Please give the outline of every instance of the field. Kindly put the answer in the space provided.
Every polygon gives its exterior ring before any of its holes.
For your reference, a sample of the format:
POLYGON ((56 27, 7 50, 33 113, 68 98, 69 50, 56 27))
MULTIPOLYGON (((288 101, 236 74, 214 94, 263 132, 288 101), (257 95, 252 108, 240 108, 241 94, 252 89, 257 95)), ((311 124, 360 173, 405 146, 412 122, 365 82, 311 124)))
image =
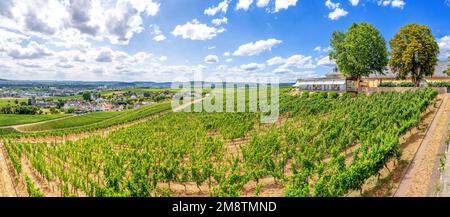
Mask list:
POLYGON ((4 106, 11 105, 11 106, 16 105, 15 102, 16 99, 20 105, 21 102, 27 102, 28 99, 26 98, 0 98, 0 107, 4 106))
POLYGON ((50 115, 26 115, 6 114, 0 114, 0 127, 17 125, 33 123, 51 120, 66 117, 71 115, 64 114, 50 115))
POLYGON ((42 123, 20 127, 18 127, 19 130, 28 132, 37 131, 42 131, 62 129, 77 127, 88 125, 100 122, 120 115, 125 112, 95 112, 84 115, 81 115, 54 121, 42 123))
POLYGON ((102 96, 109 96, 113 94, 114 93, 119 93, 132 92, 136 93, 153 92, 164 92, 166 91, 171 93, 175 93, 179 91, 180 89, 161 88, 124 88, 124 89, 108 91, 101 92, 102 96))
POLYGON ((358 191, 367 179, 377 175, 387 163, 400 157, 400 137, 421 122, 421 114, 433 101, 437 93, 429 88, 413 92, 393 93, 378 93, 367 96, 361 94, 355 97, 345 94, 302 94, 298 96, 286 92, 282 94, 280 101, 281 116, 277 124, 260 124, 258 113, 209 113, 205 112, 189 113, 169 113, 104 134, 86 137, 75 140, 36 142, 4 139, 4 146, 17 176, 29 195, 36 196, 203 196, 297 196, 301 197, 344 196, 353 191, 358 191))
POLYGON ((45 99, 54 101, 63 100, 75 100, 79 99, 80 100, 82 99, 82 95, 75 95, 73 96, 54 96, 46 98, 45 99))
POLYGON ((102 113, 98 114, 94 113, 88 116, 88 118, 81 116, 77 116, 72 119, 66 119, 53 123, 45 123, 41 125, 47 131, 43 131, 33 126, 26 127, 25 130, 39 130, 36 132, 31 131, 29 132, 21 132, 11 128, 0 128, 0 138, 22 138, 53 137, 63 137, 67 135, 85 133, 107 128, 123 124, 145 118, 168 110, 171 108, 170 102, 162 102, 164 103, 159 103, 142 107, 137 109, 116 113, 107 113, 109 114, 102 113), (96 120, 90 120, 89 117, 96 117, 96 120))

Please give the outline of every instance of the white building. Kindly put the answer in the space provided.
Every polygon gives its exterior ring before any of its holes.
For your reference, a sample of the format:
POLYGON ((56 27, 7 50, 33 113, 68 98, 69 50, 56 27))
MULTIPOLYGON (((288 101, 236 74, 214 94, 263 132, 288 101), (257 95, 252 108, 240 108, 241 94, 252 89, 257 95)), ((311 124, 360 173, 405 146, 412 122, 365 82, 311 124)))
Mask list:
POLYGON ((348 87, 352 86, 353 82, 347 79, 339 74, 336 69, 334 70, 323 77, 308 79, 299 79, 294 86, 295 87, 299 88, 299 90, 310 91, 345 91, 349 88, 348 87))

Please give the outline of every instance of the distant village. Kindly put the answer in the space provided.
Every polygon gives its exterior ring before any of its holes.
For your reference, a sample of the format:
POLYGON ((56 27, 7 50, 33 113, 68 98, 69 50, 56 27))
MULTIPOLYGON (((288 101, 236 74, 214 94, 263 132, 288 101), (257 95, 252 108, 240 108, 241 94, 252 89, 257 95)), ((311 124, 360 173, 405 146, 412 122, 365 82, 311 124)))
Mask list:
POLYGON ((91 90, 86 90, 74 88, 65 88, 61 89, 57 88, 31 89, 22 89, 18 90, 10 89, 0 89, 0 99, 11 99, 0 108, 0 113, 7 114, 17 114, 21 112, 32 113, 71 113, 80 114, 89 112, 104 111, 119 111, 138 108, 147 105, 153 104, 163 100, 172 98, 173 94, 169 90, 156 92, 150 91, 134 91, 130 90, 126 91, 108 89, 107 87, 101 86, 91 90), (19 99, 24 99, 19 102, 19 99))

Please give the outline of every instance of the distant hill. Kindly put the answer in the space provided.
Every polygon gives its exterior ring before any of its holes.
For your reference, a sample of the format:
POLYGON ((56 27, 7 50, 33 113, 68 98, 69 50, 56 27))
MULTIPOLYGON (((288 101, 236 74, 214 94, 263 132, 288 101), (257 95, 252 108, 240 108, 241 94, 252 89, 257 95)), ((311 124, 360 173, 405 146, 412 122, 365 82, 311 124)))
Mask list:
POLYGON ((130 82, 108 81, 67 81, 45 80, 40 81, 28 80, 8 80, 0 78, 0 85, 3 87, 8 87, 12 88, 17 87, 62 87, 67 86, 85 88, 94 88, 100 86, 106 86, 115 88, 138 87, 149 87, 153 88, 170 87, 171 82, 164 82, 160 83, 156 82, 130 82))
MULTIPOLYGON (((22 80, 8 80, 0 78, 0 84, 4 87, 63 87, 67 86, 85 88, 94 88, 100 86, 106 86, 114 88, 144 87, 153 88, 167 88, 171 87, 172 82, 151 82, 141 81, 131 82, 109 81, 86 81, 88 82, 82 81, 44 81, 22 80)), ((280 83, 280 86, 289 86, 293 85, 293 83, 280 83)), ((200 83, 204 85, 208 83, 209 85, 214 84, 221 84, 218 83, 203 82, 200 83)), ((191 81, 191 85, 194 87, 195 83, 191 81)), ((226 84, 222 82, 222 86, 226 86, 226 84)))

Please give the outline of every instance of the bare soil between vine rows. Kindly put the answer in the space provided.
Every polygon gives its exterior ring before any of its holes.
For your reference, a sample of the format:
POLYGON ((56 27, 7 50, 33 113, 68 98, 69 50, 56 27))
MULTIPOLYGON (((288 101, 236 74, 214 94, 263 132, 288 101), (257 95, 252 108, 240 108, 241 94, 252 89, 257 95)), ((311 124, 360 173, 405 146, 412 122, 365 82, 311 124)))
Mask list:
MULTIPOLYGON (((438 112, 438 108, 431 106, 422 114, 422 120, 418 127, 411 130, 401 138, 401 156, 400 161, 392 160, 389 162, 387 168, 381 169, 379 177, 372 177, 368 179, 363 187, 362 192, 356 191, 352 192, 347 196, 393 196, 399 187, 406 181, 402 179, 406 176, 407 171, 411 171, 410 164, 415 158, 426 135, 427 130, 438 112)), ((15 174, 2 143, 0 143, 0 196, 27 196, 26 189, 22 176, 27 175, 34 183, 39 188, 48 196, 61 196, 57 181, 49 182, 46 181, 36 173, 26 158, 22 158, 23 171, 22 174, 15 174)), ((284 184, 271 178, 262 178, 258 183, 251 181, 244 186, 240 196, 260 196, 269 197, 284 196, 284 184), (259 185, 261 188, 260 192, 256 193, 259 185)), ((110 132, 118 129, 127 127, 150 120, 155 117, 166 114, 163 111, 162 113, 146 118, 109 128, 91 132, 79 134, 69 135, 65 137, 30 138, 22 140, 32 142, 58 141, 67 140, 75 140, 94 135, 98 135, 105 136, 110 132)), ((170 182, 171 196, 184 196, 188 197, 201 196, 199 197, 209 196, 210 187, 207 181, 198 187, 194 182, 182 183, 178 183, 170 182)), ((414 179, 408 185, 408 193, 404 196, 423 196, 424 191, 418 192, 413 189, 427 189, 430 184, 431 176, 429 166, 434 163, 429 160, 420 168, 415 170, 414 179)), ((236 155, 241 155, 240 146, 248 142, 248 137, 246 137, 229 142, 226 147, 227 154, 236 155)), ((450 105, 445 99, 443 95, 439 95, 437 101, 438 107, 443 102, 447 102, 440 107, 448 112, 450 105)), ((169 189, 169 183, 158 183, 158 189, 169 189)), ((350 161, 354 147, 349 147, 346 162, 350 161)), ((426 157, 431 156, 435 159, 435 149, 427 148, 431 154, 425 154, 426 157)), ((211 187, 218 187, 212 180, 211 187)), ((286 120, 284 118, 277 124, 281 124, 286 120)), ((286 175, 290 174, 289 169, 286 169, 286 175)), ((430 130, 428 134, 435 133, 430 130)), ((82 196, 82 192, 78 192, 82 196)))

